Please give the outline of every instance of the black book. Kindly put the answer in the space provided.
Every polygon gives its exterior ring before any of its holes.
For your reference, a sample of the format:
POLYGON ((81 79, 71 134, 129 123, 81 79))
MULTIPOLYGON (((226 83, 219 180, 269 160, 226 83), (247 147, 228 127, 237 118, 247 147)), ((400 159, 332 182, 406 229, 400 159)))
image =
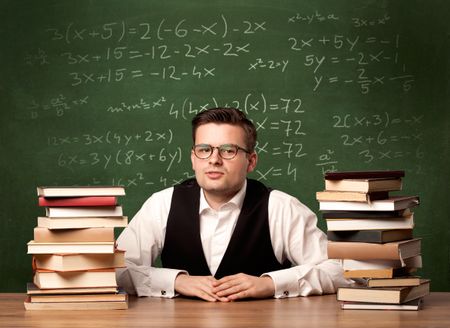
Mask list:
POLYGON ((354 179, 376 179, 383 178, 381 179, 401 178, 405 176, 405 172, 402 170, 387 170, 383 171, 351 171, 329 172, 325 173, 325 179, 328 180, 354 179))
POLYGON ((410 214, 411 212, 408 208, 403 210, 387 211, 343 211, 325 210, 321 211, 322 215, 322 218, 326 219, 329 218, 384 218, 401 217, 410 214))
POLYGON ((383 243, 402 240, 409 239, 413 238, 413 234, 412 229, 397 229, 393 230, 370 230, 348 231, 328 231, 327 234, 328 240, 332 241, 343 242, 356 242, 379 243, 383 243))

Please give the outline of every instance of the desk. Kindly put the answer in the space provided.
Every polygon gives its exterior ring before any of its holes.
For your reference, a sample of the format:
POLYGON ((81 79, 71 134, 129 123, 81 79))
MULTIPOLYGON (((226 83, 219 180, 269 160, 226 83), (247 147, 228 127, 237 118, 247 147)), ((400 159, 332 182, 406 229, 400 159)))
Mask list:
POLYGON ((25 311, 23 305, 25 294, 0 294, 0 327, 40 327, 44 328, 97 327, 214 327, 252 328, 257 327, 306 327, 333 327, 358 328, 383 327, 387 328, 396 327, 420 328, 443 327, 450 327, 450 293, 433 293, 424 298, 423 309, 419 311, 390 311, 340 310, 339 305, 334 295, 314 296, 304 298, 255 300, 230 303, 210 303, 202 301, 179 298, 174 299, 144 298, 130 297, 129 310, 99 311, 25 311))

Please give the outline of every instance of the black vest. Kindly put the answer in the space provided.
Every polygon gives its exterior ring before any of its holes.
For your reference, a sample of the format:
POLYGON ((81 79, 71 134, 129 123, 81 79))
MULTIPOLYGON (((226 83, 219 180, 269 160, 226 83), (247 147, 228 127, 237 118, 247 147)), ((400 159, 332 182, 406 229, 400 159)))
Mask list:
MULTIPOLYGON (((238 273, 245 273, 250 275, 259 276, 264 273, 290 267, 290 263, 287 261, 281 265, 276 258, 271 243, 268 219, 268 202, 270 190, 260 182, 248 179, 245 199, 233 233, 223 258, 214 277, 219 279, 225 276, 238 273)), ((175 186, 168 218, 164 245, 161 257, 163 267, 188 271, 190 275, 211 275, 203 251, 200 234, 199 210, 200 198, 200 188, 194 178, 175 186)))

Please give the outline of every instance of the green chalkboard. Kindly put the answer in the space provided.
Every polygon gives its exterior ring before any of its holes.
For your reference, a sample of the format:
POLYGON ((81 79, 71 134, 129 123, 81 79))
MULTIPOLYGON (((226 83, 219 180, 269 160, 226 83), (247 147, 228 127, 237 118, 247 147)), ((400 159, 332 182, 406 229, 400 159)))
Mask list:
POLYGON ((406 171, 403 194, 420 195, 422 203, 415 213, 415 235, 423 238, 423 275, 432 279, 432 290, 450 291, 449 165, 449 5, 447 1, 350 0, 346 1, 275 1, 271 0, 233 1, 206 0, 202 1, 0 1, 0 147, 1 189, 0 233, 0 291, 23 291, 31 276, 31 261, 25 250, 38 217, 44 211, 37 207, 36 185, 125 185, 127 195, 122 204, 130 219, 150 194, 192 176, 189 157, 190 141, 190 120, 198 111, 217 106, 233 106, 244 110, 257 125, 259 164, 252 177, 294 195, 317 212, 315 192, 324 189, 323 172, 337 170, 402 169, 406 171))

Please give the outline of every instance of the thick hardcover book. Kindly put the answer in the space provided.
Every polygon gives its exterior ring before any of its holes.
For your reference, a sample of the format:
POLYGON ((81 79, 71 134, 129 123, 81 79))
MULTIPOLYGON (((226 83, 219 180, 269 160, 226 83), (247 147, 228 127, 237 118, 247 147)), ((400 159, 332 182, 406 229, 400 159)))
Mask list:
POLYGON ((368 193, 360 192, 336 191, 330 191, 324 190, 326 191, 322 191, 316 192, 316 199, 319 201, 350 201, 363 202, 367 203, 376 200, 385 199, 389 198, 389 193, 385 191, 368 193))
POLYGON ((419 205, 419 196, 391 196, 390 198, 381 200, 377 200, 370 203, 355 202, 333 201, 321 201, 319 204, 320 210, 326 210, 357 211, 391 211, 400 210, 413 207, 419 205))
POLYGON ((37 192, 38 196, 45 197, 69 197, 92 196, 125 196, 125 191, 123 187, 115 186, 53 186, 42 186, 37 188, 37 192))
POLYGON ((331 219, 336 218, 392 218, 406 216, 413 212, 409 209, 403 209, 405 210, 389 211, 334 211, 336 210, 330 211, 326 210, 320 212, 322 213, 322 218, 326 219, 331 218, 331 219))
POLYGON ((344 277, 349 279, 362 278, 392 278, 407 275, 417 271, 415 268, 402 267, 398 268, 392 268, 378 269, 344 270, 344 277))
POLYGON ((113 206, 117 205, 117 196, 88 196, 86 197, 54 197, 50 198, 40 197, 38 199, 38 206, 57 207, 65 207, 88 206, 113 206))
POLYGON ((328 231, 347 231, 370 230, 383 230, 406 229, 414 229, 414 218, 412 213, 408 216, 396 218, 378 218, 380 219, 370 218, 366 219, 362 218, 342 218, 326 219, 327 227, 328 231))
POLYGON ((363 286, 345 287, 338 288, 337 295, 337 300, 340 301, 365 302, 370 303, 377 303, 400 304, 422 297, 430 293, 430 280, 422 279, 419 286, 400 287, 380 288, 372 288, 363 286))
POLYGON ((30 282, 27 285, 27 295, 44 295, 57 294, 61 295, 72 294, 94 294, 115 293, 119 292, 117 287, 100 287, 78 288, 65 288, 45 289, 41 289, 37 287, 34 283, 30 282))
POLYGON ((385 259, 363 260, 345 259, 341 259, 341 265, 344 270, 370 270, 385 269, 406 267, 411 268, 422 268, 422 255, 417 255, 406 259, 403 262, 399 260, 385 259))
POLYGON ((100 206, 96 207, 46 207, 46 216, 51 217, 115 217, 123 215, 123 211, 121 206, 100 206))
POLYGON ((411 239, 413 236, 413 229, 399 229, 397 230, 367 230, 345 231, 327 231, 328 240, 340 242, 356 242, 379 243, 383 243, 402 240, 411 239))
POLYGON ((97 228, 71 229, 67 229, 51 230, 47 228, 35 227, 34 230, 34 241, 37 242, 102 242, 114 242, 114 227, 103 228, 105 227, 97 228))
POLYGON ((34 274, 33 283, 38 287, 42 289, 69 288, 107 287, 117 287, 115 269, 109 270, 78 271, 72 272, 58 272, 46 270, 36 270, 34 274))
POLYGON ((392 304, 376 303, 354 302, 341 302, 341 308, 344 310, 384 310, 407 311, 416 311, 420 309, 422 299, 420 298, 401 304, 392 304))
POLYGON ((376 171, 349 171, 329 172, 325 173, 325 179, 331 180, 350 179, 359 179, 380 178, 401 178, 405 176, 405 172, 402 170, 388 170, 384 171, 378 170, 376 171))
POLYGON ((114 253, 115 246, 115 242, 74 242, 56 243, 42 242, 38 243, 33 240, 28 243, 28 254, 79 254, 77 253, 86 254, 110 254, 114 253))
POLYGON ((24 306, 26 310, 40 310, 38 311, 47 310, 53 311, 58 310, 68 310, 66 311, 81 310, 83 311, 88 310, 121 310, 128 309, 128 301, 113 301, 79 302, 52 302, 48 303, 36 302, 31 302, 29 296, 24 302, 24 306))
POLYGON ((125 215, 120 217, 82 217, 60 218, 38 217, 38 227, 41 227, 51 229, 69 229, 84 228, 107 227, 123 227, 127 226, 128 219, 125 215))
POLYGON ((421 254, 421 238, 416 238, 407 240, 380 244, 360 242, 340 242, 328 241, 328 257, 332 259, 350 259, 359 260, 382 259, 390 259, 403 261, 408 258, 421 254))
POLYGON ((420 285, 421 281, 420 277, 416 276, 404 276, 402 277, 396 277, 388 279, 384 278, 371 278, 367 279, 365 283, 367 287, 397 287, 412 286, 416 286, 420 285))
POLYGON ((104 269, 120 267, 125 267, 124 251, 115 250, 114 254, 38 254, 33 255, 33 268, 56 271, 76 271, 89 270, 104 269))
POLYGON ((380 192, 385 191, 385 192, 401 190, 402 188, 402 179, 343 179, 341 180, 325 180, 325 190, 330 191, 365 192, 363 193, 376 192, 380 192))
POLYGON ((115 302, 127 300, 127 294, 121 289, 118 293, 110 293, 78 294, 41 294, 39 295, 35 294, 29 296, 32 303, 48 303, 59 302, 63 303, 72 302, 110 302, 115 301, 115 302))

